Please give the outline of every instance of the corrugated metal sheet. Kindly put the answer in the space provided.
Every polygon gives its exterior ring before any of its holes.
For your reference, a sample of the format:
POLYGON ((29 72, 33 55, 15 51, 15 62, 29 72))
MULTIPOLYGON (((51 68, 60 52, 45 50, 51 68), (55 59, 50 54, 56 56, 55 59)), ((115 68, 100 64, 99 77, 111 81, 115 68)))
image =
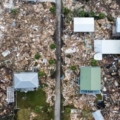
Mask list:
POLYGON ((100 67, 81 67, 80 82, 80 89, 81 91, 86 90, 88 91, 88 94, 91 90, 91 93, 94 93, 94 91, 98 93, 100 91, 101 87, 101 72, 100 67))

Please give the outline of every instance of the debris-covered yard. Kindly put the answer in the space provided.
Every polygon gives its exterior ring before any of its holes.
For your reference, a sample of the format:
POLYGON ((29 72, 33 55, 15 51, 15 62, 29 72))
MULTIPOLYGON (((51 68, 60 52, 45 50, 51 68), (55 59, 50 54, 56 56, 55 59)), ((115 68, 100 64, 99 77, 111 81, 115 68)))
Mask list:
POLYGON ((115 22, 116 18, 120 16, 119 5, 115 3, 117 2, 114 0, 115 1, 109 0, 103 0, 99 1, 87 0, 88 2, 81 0, 77 1, 63 0, 64 10, 63 9, 64 14, 63 18, 64 20, 64 24, 62 40, 63 40, 62 55, 63 60, 62 67, 65 76, 63 80, 62 81, 62 94, 64 98, 64 100, 63 105, 66 106, 70 105, 74 105, 73 109, 76 108, 76 110, 71 110, 70 117, 71 115, 71 120, 84 120, 82 119, 89 120, 87 119, 92 120, 93 118, 91 113, 99 108, 99 109, 103 110, 101 111, 103 115, 105 120, 110 119, 108 120, 118 119, 120 118, 119 113, 119 100, 120 95, 119 94, 119 74, 118 76, 119 70, 119 55, 114 55, 116 56, 111 55, 103 56, 103 60, 101 61, 95 61, 93 60, 94 56, 94 40, 110 39, 117 39, 119 38, 114 38, 112 33, 113 27, 114 25, 115 27, 115 22), (102 75, 102 86, 103 100, 106 107, 104 109, 97 106, 96 97, 91 95, 80 95, 79 79, 80 73, 80 67, 82 66, 100 66, 102 70, 101 77, 102 75), (75 17, 94 17, 95 19, 95 31, 92 33, 74 33, 73 28, 73 18, 75 17), (89 112, 88 117, 81 113, 83 112, 86 107, 86 103, 88 106, 89 112))
MULTIPOLYGON (((34 4, 36 3, 21 2, 15 1, 14 2, 14 3, 5 1, 1 1, 0 4, 0 48, 1 46, 0 53, 0 65, 8 68, 13 72, 5 73, 4 75, 4 68, 0 70, 2 71, 0 75, 1 77, 1 89, 0 87, 2 99, 1 100, 1 109, 3 104, 4 105, 8 104, 5 99, 6 99, 6 88, 9 86, 13 85, 13 80, 12 76, 14 72, 21 72, 38 71, 40 81, 40 85, 44 84, 44 88, 43 90, 45 91, 46 99, 44 97, 44 103, 45 101, 51 106, 55 105, 54 104, 54 91, 55 83, 56 57, 55 53, 56 49, 56 46, 54 42, 54 34, 56 27, 56 20, 53 8, 56 5, 53 3, 46 2, 34 4)), ((3 109, 3 110, 0 114, 3 115, 1 114, 7 113, 6 109, 3 109)), ((40 95, 38 99, 42 99, 40 95)))

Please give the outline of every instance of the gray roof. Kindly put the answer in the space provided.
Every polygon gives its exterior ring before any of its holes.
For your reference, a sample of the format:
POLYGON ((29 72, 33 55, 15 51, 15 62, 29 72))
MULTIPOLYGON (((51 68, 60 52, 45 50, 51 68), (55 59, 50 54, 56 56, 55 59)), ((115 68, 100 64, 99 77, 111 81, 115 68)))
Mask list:
POLYGON ((21 73, 14 73, 14 88, 17 89, 22 89, 33 88, 37 88, 39 84, 38 81, 38 73, 32 72, 23 72, 21 73))

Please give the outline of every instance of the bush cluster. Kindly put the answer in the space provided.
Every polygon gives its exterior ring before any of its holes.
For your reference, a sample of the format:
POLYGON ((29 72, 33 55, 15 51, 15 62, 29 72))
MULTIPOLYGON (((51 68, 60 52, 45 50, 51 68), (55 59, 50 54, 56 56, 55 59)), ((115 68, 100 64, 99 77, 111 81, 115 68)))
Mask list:
POLYGON ((92 59, 90 63, 91 66, 97 66, 97 61, 93 59, 92 59))
POLYGON ((100 13, 98 14, 93 11, 87 12, 86 12, 83 10, 78 9, 74 9, 73 13, 74 17, 94 17, 96 19, 104 19, 105 18, 105 14, 104 13, 100 13))

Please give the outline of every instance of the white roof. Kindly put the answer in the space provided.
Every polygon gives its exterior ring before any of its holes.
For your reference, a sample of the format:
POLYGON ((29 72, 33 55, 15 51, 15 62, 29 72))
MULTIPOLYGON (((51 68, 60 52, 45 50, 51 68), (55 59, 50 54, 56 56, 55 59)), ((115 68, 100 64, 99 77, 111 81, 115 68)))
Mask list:
POLYGON ((96 53, 107 54, 120 54, 120 40, 94 40, 94 50, 96 53))
POLYGON ((38 80, 39 82, 38 77, 38 73, 32 72, 24 72, 20 73, 15 73, 14 76, 14 88, 17 89, 25 89, 38 88, 39 84, 38 80))
POLYGON ((92 113, 92 114, 95 120, 104 120, 104 119, 100 111, 101 110, 98 110, 92 113))
POLYGON ((120 32, 120 18, 117 18, 116 21, 116 32, 120 32))
POLYGON ((74 32, 94 32, 94 18, 89 17, 89 18, 82 17, 82 18, 77 17, 75 18, 74 19, 74 32))

